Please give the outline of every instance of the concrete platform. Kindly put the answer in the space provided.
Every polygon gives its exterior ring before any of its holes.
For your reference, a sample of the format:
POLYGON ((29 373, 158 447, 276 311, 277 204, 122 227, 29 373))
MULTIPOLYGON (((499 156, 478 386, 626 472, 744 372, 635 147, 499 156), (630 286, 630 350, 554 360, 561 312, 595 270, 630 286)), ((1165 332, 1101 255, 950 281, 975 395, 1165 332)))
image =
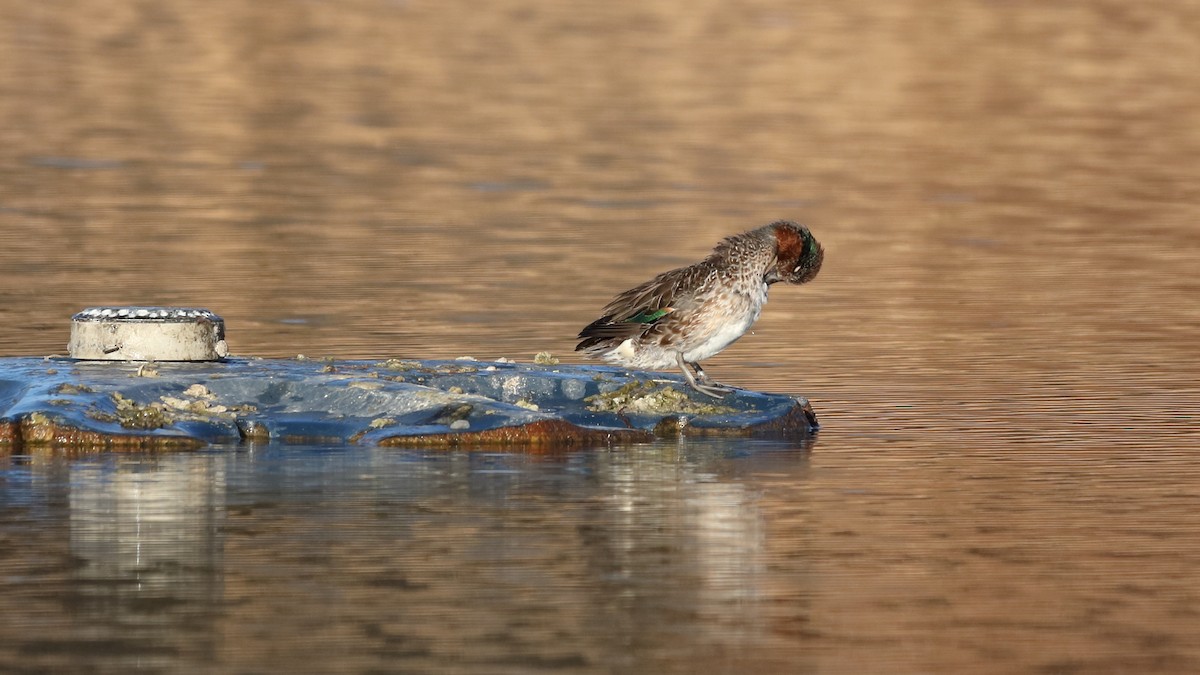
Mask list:
POLYGON ((274 360, 238 358, 206 363, 88 361, 31 357, 0 359, 0 454, 18 451, 24 446, 63 446, 86 451, 197 448, 216 443, 365 444, 423 447, 512 447, 543 448, 647 442, 656 438, 712 435, 789 436, 805 439, 817 430, 816 416, 804 398, 739 390, 718 401, 690 390, 680 376, 599 366, 539 365, 508 362, 387 360, 379 361, 274 360))

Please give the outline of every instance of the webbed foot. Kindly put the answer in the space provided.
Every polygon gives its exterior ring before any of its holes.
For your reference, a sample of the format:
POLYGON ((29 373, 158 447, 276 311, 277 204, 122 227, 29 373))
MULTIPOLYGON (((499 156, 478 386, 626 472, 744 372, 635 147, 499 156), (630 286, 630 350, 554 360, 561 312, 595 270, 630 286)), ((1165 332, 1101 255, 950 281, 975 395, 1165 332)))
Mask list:
POLYGON ((694 382, 690 383, 693 389, 703 394, 716 398, 723 398, 735 389, 712 381, 694 382))
POLYGON ((685 361, 681 354, 677 354, 677 363, 691 387, 698 392, 716 398, 722 398, 734 390, 734 389, 711 380, 700 366, 696 363, 685 361))

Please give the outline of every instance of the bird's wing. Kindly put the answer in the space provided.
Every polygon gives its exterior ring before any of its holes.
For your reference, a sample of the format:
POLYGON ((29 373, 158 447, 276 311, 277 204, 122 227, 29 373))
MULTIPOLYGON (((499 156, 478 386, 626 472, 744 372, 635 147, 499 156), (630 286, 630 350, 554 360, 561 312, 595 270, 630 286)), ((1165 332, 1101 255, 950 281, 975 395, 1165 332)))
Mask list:
POLYGON ((602 310, 602 317, 586 327, 579 334, 579 338, 590 338, 581 344, 582 348, 614 338, 624 339, 645 333, 669 315, 678 311, 690 309, 695 304, 694 293, 681 294, 680 289, 694 290, 707 272, 698 265, 668 271, 647 282, 618 295, 602 310))
POLYGON ((638 323, 654 323, 670 313, 681 309, 692 304, 692 295, 679 293, 682 288, 693 292, 705 271, 696 266, 690 266, 673 270, 660 274, 653 279, 615 297, 603 310, 603 314, 613 317, 615 321, 638 323))

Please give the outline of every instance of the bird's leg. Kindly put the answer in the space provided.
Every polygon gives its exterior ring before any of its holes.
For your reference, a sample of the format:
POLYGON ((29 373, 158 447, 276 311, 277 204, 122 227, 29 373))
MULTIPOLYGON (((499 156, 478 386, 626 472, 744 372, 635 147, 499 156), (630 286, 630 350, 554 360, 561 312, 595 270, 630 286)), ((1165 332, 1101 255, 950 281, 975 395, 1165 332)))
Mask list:
POLYGON ((690 365, 695 369, 696 380, 702 387, 701 391, 714 395, 712 392, 716 392, 715 396, 719 398, 735 390, 734 388, 720 383, 710 379, 699 363, 692 362, 690 365))
POLYGON ((699 364, 685 361, 681 353, 677 353, 677 363, 691 387, 701 393, 716 398, 722 398, 733 389, 714 382, 709 379, 699 364))

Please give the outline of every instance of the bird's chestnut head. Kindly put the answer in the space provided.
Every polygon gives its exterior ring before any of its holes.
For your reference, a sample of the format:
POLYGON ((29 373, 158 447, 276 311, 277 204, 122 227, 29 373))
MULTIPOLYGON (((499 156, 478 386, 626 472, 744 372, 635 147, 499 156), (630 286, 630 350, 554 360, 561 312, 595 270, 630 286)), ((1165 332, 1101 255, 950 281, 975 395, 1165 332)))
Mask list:
POLYGON ((775 264, 766 272, 765 281, 769 284, 781 282, 800 284, 810 281, 817 276, 823 261, 823 249, 806 227, 790 221, 780 220, 769 225, 775 238, 776 249, 775 264))

